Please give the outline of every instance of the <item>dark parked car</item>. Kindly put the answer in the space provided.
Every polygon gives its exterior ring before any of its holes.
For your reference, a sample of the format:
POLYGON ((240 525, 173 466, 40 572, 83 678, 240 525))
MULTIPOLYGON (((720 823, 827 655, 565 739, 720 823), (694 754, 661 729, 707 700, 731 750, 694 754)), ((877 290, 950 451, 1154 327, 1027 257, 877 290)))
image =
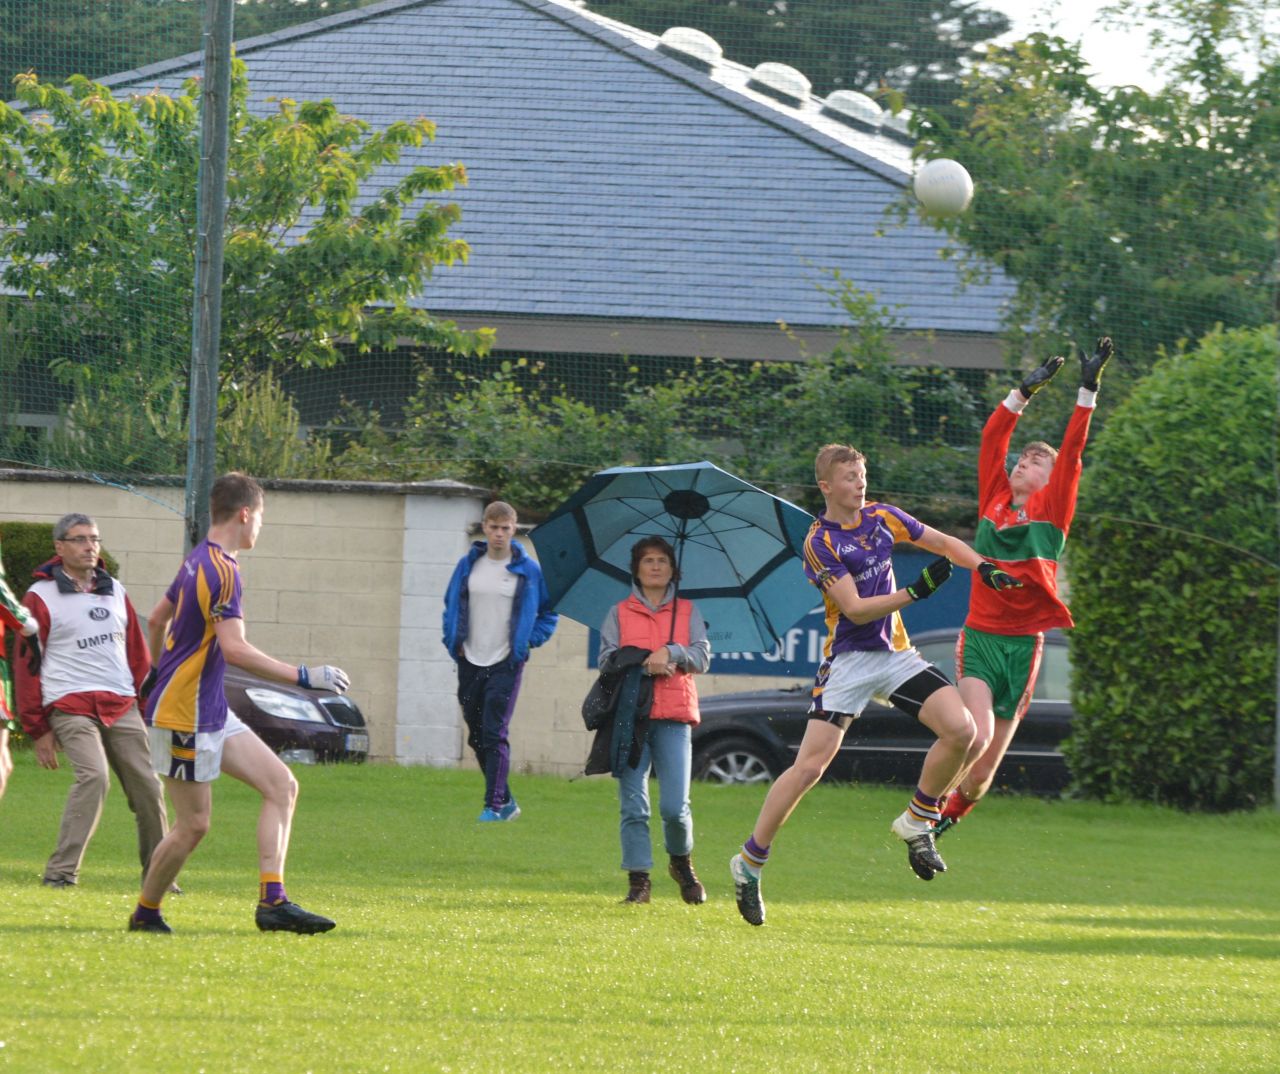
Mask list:
MULTIPOLYGON (((224 688, 229 708, 286 762, 310 764, 329 761, 364 762, 369 753, 369 735, 363 715, 352 699, 328 690, 315 690, 274 682, 227 664, 225 668, 224 688)), ((144 634, 148 631, 147 616, 139 616, 144 634)))
POLYGON ((286 761, 309 764, 324 761, 365 761, 369 751, 369 736, 364 717, 354 701, 331 691, 309 689, 273 682, 228 665, 225 676, 225 691, 229 707, 276 752, 286 761))
MULTIPOLYGON (((808 685, 788 688, 715 695, 700 700, 702 721, 693 731, 693 772, 696 779, 722 783, 768 783, 792 764, 804 732, 810 700, 808 685)), ((1047 632, 1041 668, 1032 703, 996 777, 995 786, 1044 794, 1060 794, 1070 780, 1059 746, 1070 730, 1073 713, 1069 698, 1069 664, 1065 637, 1058 631, 1047 632)), ((935 738, 926 727, 895 709, 872 702, 845 735, 839 754, 826 772, 825 779, 913 786, 919 776, 922 760, 935 738)), ((954 681, 956 630, 930 630, 912 637, 916 648, 954 681)))

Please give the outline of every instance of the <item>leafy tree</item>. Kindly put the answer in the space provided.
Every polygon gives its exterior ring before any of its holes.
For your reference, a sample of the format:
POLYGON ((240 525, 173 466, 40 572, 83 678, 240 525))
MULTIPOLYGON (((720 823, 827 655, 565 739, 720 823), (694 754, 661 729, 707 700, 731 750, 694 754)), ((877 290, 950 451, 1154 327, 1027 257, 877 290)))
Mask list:
POLYGON ((942 526, 971 526, 979 423, 971 396, 951 371, 901 366, 889 340, 899 324, 889 312, 836 274, 828 296, 849 322, 833 351, 808 356, 804 362, 746 363, 699 359, 645 378, 634 365, 621 368, 605 399, 593 405, 578 399, 540 363, 504 361, 497 367, 424 373, 405 410, 398 435, 389 435, 380 416, 349 408, 331 430, 340 443, 330 462, 332 476, 347 478, 450 476, 486 487, 519 506, 522 515, 541 516, 570 494, 591 471, 614 465, 657 465, 707 459, 815 509, 820 506, 811 469, 816 447, 835 437, 851 441, 870 456, 873 489, 942 526))
POLYGON ((1280 65, 1273 60, 1247 74, 1230 62, 1231 22, 1208 17, 1228 4, 1182 0, 1180 8, 1201 10, 1204 18, 1185 24, 1186 46, 1166 87, 1152 94, 1128 85, 1104 91, 1093 84, 1076 46, 1044 34, 986 54, 956 103, 959 122, 934 113, 917 114, 919 158, 955 157, 971 171, 977 191, 971 209, 945 224, 963 249, 1003 269, 1018 285, 1017 301, 1007 321, 1012 342, 1024 346, 1031 335, 1035 353, 1058 351, 1074 340, 1086 347, 1104 332, 1116 335, 1120 358, 1136 373, 1148 368, 1162 350, 1205 335, 1214 325, 1257 326, 1275 318, 1276 203, 1280 193, 1280 65))
POLYGON ((1134 798, 1209 810, 1244 808, 1270 801, 1274 768, 1277 610, 1280 599, 1280 541, 1276 532, 1277 389, 1280 337, 1274 326, 1213 332, 1193 351, 1172 355, 1138 385, 1098 437, 1082 480, 1079 515, 1068 550, 1072 583, 1074 692, 1078 717, 1067 752, 1073 774, 1085 794, 1109 799, 1134 798))
POLYGON ((728 58, 752 67, 764 61, 785 62, 805 73, 820 96, 842 88, 874 93, 884 85, 904 93, 913 106, 944 106, 956 95, 956 79, 967 61, 974 57, 974 46, 1005 33, 1010 25, 1006 15, 964 0, 914 0, 909 4, 890 0, 590 0, 589 8, 659 35, 672 26, 690 26, 711 35, 722 45, 728 58))
MULTIPOLYGON (((76 392, 81 414, 69 434, 84 441, 85 423, 104 444, 154 438, 173 447, 175 385, 185 387, 189 363, 198 139, 198 80, 192 78, 175 97, 155 91, 118 100, 101 86, 74 75, 65 90, 23 75, 16 86, 25 108, 0 107, 0 279, 26 301, 8 300, 2 373, 24 359, 47 366, 76 392)), ((244 65, 234 63, 221 338, 221 408, 224 419, 243 406, 288 422, 287 399, 258 392, 258 381, 296 368, 333 365, 342 358, 339 339, 361 352, 403 343, 466 354, 488 349, 491 331, 466 332, 408 305, 426 286, 435 266, 466 259, 467 244, 447 234, 460 215, 456 206, 431 200, 467 179, 462 164, 413 167, 357 205, 379 171, 433 136, 434 125, 421 117, 376 131, 326 102, 279 100, 267 116, 250 113, 244 65)), ((139 457, 138 469, 164 469, 139 457)))
MULTIPOLYGON (((33 72, 43 81, 61 85, 72 73, 98 79, 200 49, 204 0, 30 0, 7 0, 0 8, 0 79, 4 80, 0 99, 6 98, 16 75, 33 72)), ((236 38, 240 40, 365 5, 374 0, 237 0, 234 15, 236 38)))

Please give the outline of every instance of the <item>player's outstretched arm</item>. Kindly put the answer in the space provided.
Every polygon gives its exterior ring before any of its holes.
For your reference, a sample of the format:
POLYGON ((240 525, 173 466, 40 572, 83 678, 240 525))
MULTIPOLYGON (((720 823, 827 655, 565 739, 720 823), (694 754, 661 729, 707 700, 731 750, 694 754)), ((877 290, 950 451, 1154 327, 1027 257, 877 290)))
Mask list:
POLYGON ((1060 355, 1049 358, 1040 366, 1025 375, 1018 389, 1026 400, 1030 400, 1033 395, 1044 387, 1061 369, 1066 359, 1060 355))
POLYGON ((957 538, 926 526, 919 539, 914 544, 945 557, 952 563, 977 572, 985 585, 997 590, 1021 588, 1023 584, 1012 575, 986 560, 972 548, 957 538))
POLYGON ((823 592, 839 609, 844 617, 859 625, 880 619, 908 605, 913 599, 904 588, 891 593, 867 597, 859 596, 852 576, 846 574, 828 585, 823 592))
POLYGON ((248 642, 245 636, 243 619, 229 618, 214 622, 214 630, 220 647, 227 663, 275 681, 315 689, 331 689, 342 694, 350 685, 349 677, 339 668, 330 665, 316 666, 295 666, 269 656, 248 642))
POLYGON ((1094 352, 1087 356, 1081 353, 1081 387, 1086 390, 1094 392, 1098 390, 1102 373, 1113 355, 1114 349, 1110 336, 1103 336, 1098 340, 1094 352))

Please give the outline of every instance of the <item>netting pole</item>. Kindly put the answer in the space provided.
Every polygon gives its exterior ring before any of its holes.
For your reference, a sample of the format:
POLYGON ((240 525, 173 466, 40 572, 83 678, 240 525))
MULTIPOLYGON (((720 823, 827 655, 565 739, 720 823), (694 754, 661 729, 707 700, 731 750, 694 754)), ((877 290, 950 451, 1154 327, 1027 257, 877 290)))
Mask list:
POLYGON ((209 524, 208 498, 215 475, 221 297, 228 146, 229 107, 234 0, 205 0, 203 27, 204 61, 201 100, 201 133, 197 199, 197 221, 187 473, 185 491, 185 543, 188 551, 203 539, 209 524))
MULTIPOLYGON (((1278 595, 1276 612, 1277 616, 1276 679, 1275 734, 1275 751, 1273 767, 1273 808, 1280 812, 1280 595, 1278 595)), ((1277 495, 1276 502, 1276 517, 1277 551, 1280 552, 1280 364, 1276 369, 1275 414, 1275 434, 1272 438, 1273 452, 1273 476, 1277 495)), ((1277 323, 1280 323, 1280 237, 1278 237, 1273 265, 1273 305, 1277 323)), ((1280 214, 1276 222, 1280 225, 1280 214)))
MULTIPOLYGON (((1276 612, 1277 616, 1276 679, 1275 737, 1275 755, 1273 769, 1273 807, 1280 812, 1280 597, 1278 597, 1276 612)), ((1274 476, 1277 494, 1276 509, 1277 550, 1280 550, 1280 365, 1276 369, 1275 426, 1275 436, 1271 439, 1275 451, 1274 466, 1274 476)), ((1280 285, 1277 285, 1277 316, 1280 321, 1280 285)), ((1280 271, 1280 253, 1277 258, 1278 273, 1280 271)))

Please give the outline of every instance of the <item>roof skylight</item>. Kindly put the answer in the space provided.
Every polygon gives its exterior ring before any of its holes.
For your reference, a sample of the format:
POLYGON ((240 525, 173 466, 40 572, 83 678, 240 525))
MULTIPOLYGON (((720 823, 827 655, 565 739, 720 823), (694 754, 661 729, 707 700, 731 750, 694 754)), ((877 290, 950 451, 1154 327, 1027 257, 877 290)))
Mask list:
POLYGON ((699 30, 687 27, 672 27, 665 31, 659 39, 657 49, 698 69, 706 71, 712 70, 723 58, 723 50, 715 39, 699 30))

